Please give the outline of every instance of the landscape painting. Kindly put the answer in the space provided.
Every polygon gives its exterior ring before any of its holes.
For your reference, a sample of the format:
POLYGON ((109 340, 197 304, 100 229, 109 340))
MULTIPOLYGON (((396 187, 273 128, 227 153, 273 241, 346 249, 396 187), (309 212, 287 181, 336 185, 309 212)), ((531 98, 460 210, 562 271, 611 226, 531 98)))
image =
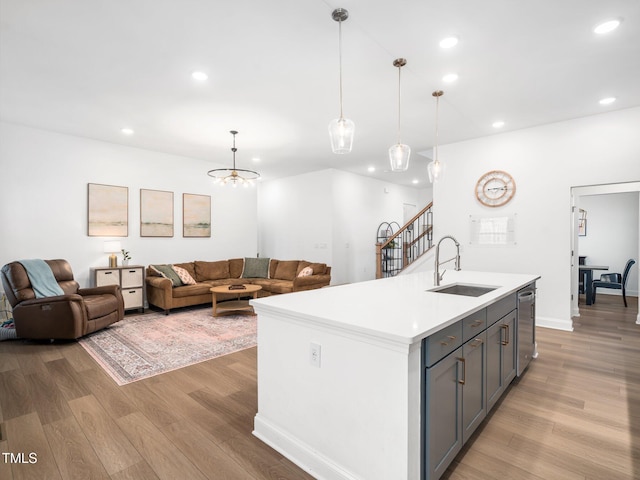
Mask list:
POLYGON ((185 193, 183 196, 183 237, 211 237, 211 197, 206 195, 189 194, 185 193))
POLYGON ((167 191, 140 189, 140 237, 173 237, 174 233, 174 217, 173 192, 167 191))
POLYGON ((128 236, 128 187, 94 184, 88 183, 88 236, 106 236, 108 237, 128 236))

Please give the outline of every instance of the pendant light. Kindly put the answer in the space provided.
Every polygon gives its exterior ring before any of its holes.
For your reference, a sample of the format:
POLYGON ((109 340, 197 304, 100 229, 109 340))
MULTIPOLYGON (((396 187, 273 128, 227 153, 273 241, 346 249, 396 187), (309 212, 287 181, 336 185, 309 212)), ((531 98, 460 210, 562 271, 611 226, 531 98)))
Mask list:
POLYGON ((409 146, 401 143, 400 127, 401 115, 401 68, 406 65, 407 61, 403 58, 394 59, 393 65, 398 68, 398 142, 389 149, 389 157, 392 171, 405 171, 408 169, 411 150, 409 146))
POLYGON ((233 153, 233 169, 226 168, 214 169, 207 172, 207 174, 215 179, 215 183, 225 185, 230 183, 234 187, 240 185, 247 187, 254 184, 254 180, 258 179, 260 175, 258 172, 250 170, 236 168, 236 154, 237 150, 235 142, 235 137, 238 133, 237 131, 233 130, 229 132, 233 135, 233 147, 230 149, 233 153))
POLYGON ((433 183, 441 179, 444 173, 444 164, 441 163, 438 158, 438 126, 439 104, 439 99, 445 93, 441 90, 437 90, 432 93, 432 96, 436 97, 436 111, 435 134, 434 157, 432 161, 428 165, 428 169, 429 181, 433 183))
POLYGON ((351 120, 344 118, 343 113, 342 65, 342 40, 341 25, 348 17, 348 10, 337 7, 332 13, 333 20, 338 22, 339 28, 339 89, 340 111, 340 117, 331 121, 328 127, 331 143, 333 153, 340 154, 350 153, 352 148, 355 125, 351 120))

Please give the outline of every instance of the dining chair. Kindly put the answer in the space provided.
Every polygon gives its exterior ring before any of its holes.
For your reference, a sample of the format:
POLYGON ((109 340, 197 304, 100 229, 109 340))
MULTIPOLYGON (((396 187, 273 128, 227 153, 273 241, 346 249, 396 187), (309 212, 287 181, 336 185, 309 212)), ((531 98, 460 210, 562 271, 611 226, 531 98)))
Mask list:
POLYGON ((610 273, 602 274, 599 280, 594 280, 592 284, 593 286, 593 303, 596 303, 596 294, 597 288, 601 288, 618 289, 622 290, 622 295, 625 307, 627 307, 626 294, 626 285, 631 267, 636 263, 633 259, 627 261, 623 274, 617 273, 610 273))

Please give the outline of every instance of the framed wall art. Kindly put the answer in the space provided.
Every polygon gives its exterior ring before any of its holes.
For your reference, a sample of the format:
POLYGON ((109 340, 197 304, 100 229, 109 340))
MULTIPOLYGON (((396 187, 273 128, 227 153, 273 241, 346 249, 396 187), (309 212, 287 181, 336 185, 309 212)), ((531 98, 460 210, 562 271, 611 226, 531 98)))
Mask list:
POLYGON ((206 195, 202 195, 183 193, 183 237, 211 237, 211 197, 206 195))
POLYGON ((578 228, 578 236, 586 236, 587 220, 587 214, 586 210, 582 209, 579 209, 578 228))
POLYGON ((174 233, 174 197, 173 192, 156 190, 140 189, 140 237, 173 237, 174 233))
POLYGON ((124 237, 128 236, 128 187, 88 183, 88 236, 124 237))

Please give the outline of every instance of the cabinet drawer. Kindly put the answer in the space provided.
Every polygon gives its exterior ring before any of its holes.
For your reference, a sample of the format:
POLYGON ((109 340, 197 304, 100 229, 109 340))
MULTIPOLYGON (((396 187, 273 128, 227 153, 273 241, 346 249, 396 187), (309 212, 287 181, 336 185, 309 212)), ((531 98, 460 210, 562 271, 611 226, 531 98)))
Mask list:
POLYGON ((455 350, 462 345, 462 322, 458 321, 452 325, 426 338, 423 342, 425 359, 425 363, 428 368, 447 355, 455 350))
POLYGON ((142 288, 131 288, 127 289, 122 289, 122 294, 124 301, 124 309, 138 308, 142 308, 143 302, 142 288))
POLYGON ((461 321, 462 327, 463 343, 479 335, 486 329, 486 308, 468 316, 461 321))
POLYGON ((96 271, 96 286, 115 285, 120 285, 119 270, 115 269, 113 270, 100 270, 96 271))
POLYGON ((121 270, 122 280, 122 288, 133 287, 138 287, 142 286, 143 282, 142 280, 143 276, 143 268, 124 268, 121 270))
POLYGON ((515 293, 492 304, 487 307, 487 326, 490 326, 516 308, 516 304, 517 298, 515 293))

